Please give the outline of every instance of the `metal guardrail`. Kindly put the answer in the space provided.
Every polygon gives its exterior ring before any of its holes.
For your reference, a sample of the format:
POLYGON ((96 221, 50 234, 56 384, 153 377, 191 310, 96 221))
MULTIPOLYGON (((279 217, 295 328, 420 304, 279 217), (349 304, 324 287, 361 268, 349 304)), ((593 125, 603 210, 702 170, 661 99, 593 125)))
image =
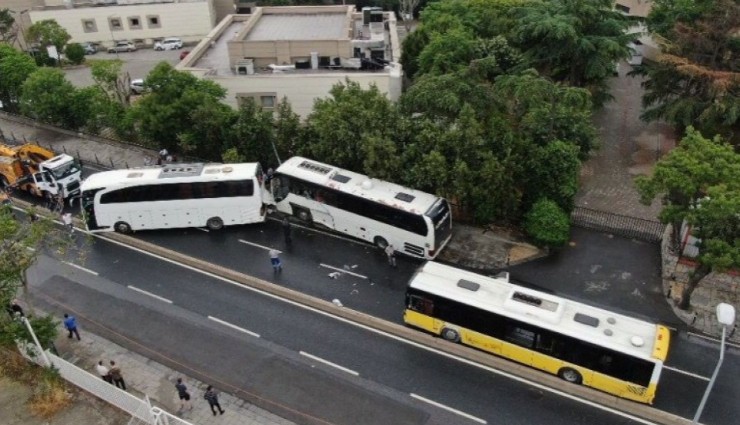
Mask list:
POLYGON ((656 221, 622 215, 601 211, 580 207, 576 207, 571 214, 571 221, 574 226, 595 230, 613 233, 622 236, 654 243, 660 242, 665 229, 665 224, 656 221))

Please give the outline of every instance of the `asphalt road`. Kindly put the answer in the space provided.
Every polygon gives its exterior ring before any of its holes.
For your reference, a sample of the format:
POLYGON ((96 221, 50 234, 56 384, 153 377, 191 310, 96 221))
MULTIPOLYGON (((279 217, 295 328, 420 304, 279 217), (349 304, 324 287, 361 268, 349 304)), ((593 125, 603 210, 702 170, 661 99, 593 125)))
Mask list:
POLYGON ((265 295, 189 270, 177 265, 96 239, 91 244, 83 262, 72 254, 66 259, 76 267, 43 256, 29 274, 32 293, 39 303, 54 312, 72 311, 77 315, 83 331, 88 329, 167 364, 188 368, 190 374, 241 389, 244 396, 251 401, 261 399, 262 405, 279 414, 280 406, 288 406, 310 416, 338 424, 466 424, 480 422, 514 424, 550 423, 555 424, 626 424, 638 422, 476 366, 385 336, 265 295), (221 321, 240 327, 242 331, 226 326, 221 321), (431 405, 429 401, 441 404, 444 408, 431 405))

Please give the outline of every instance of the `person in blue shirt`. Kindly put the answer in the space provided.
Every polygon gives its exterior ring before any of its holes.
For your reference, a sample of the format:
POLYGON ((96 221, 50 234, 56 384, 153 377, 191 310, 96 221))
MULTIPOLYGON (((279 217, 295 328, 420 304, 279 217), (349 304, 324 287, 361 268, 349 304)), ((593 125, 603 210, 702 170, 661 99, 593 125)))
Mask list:
POLYGON ((72 338, 74 333, 78 340, 81 339, 78 331, 75 317, 65 313, 64 316, 64 325, 66 329, 67 329, 69 333, 68 338, 72 338))

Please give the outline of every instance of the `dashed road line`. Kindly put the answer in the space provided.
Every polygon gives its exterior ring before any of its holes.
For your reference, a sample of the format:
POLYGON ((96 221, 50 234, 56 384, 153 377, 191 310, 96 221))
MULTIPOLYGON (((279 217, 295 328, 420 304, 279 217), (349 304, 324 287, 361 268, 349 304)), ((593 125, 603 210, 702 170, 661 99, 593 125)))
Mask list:
POLYGON ((319 266, 327 268, 343 273, 349 274, 362 279, 368 279, 368 277, 363 275, 352 272, 345 269, 336 267, 322 263, 321 262, 319 266))
POLYGON ((165 302, 169 304, 170 304, 174 303, 170 300, 165 298, 154 294, 131 285, 128 285, 128 288, 143 294, 159 300, 165 302))
POLYGON ((359 373, 353 370, 344 367, 337 364, 321 358, 310 354, 300 350, 299 354, 319 362, 330 366, 355 376, 359 376, 359 373))
POLYGON ((487 421, 477 417, 453 408, 418 395, 413 393, 409 393, 411 397, 424 402, 456 414, 481 424, 487 424, 487 421))
MULTIPOLYGON (((720 339, 715 338, 700 334, 692 332, 687 332, 687 335, 691 337, 692 336, 698 337, 703 339, 706 340, 718 343, 722 342, 720 340, 720 339)), ((725 344, 732 347, 736 348, 740 348, 740 345, 727 341, 726 340, 725 344)))
MULTIPOLYGON (((274 248, 269 247, 255 243, 241 239, 237 240, 242 243, 257 247, 265 250, 270 251, 274 249, 274 248)), ((279 253, 281 253, 283 252, 279 250, 275 250, 279 253)))
POLYGON ((258 338, 260 338, 260 334, 251 331, 244 328, 242 328, 230 323, 209 315, 208 319, 218 323, 236 330, 258 338))
POLYGON ((98 272, 96 272, 92 270, 86 268, 70 262, 64 261, 62 261, 63 263, 68 265, 70 266, 86 272, 93 275, 97 276, 99 275, 98 272))

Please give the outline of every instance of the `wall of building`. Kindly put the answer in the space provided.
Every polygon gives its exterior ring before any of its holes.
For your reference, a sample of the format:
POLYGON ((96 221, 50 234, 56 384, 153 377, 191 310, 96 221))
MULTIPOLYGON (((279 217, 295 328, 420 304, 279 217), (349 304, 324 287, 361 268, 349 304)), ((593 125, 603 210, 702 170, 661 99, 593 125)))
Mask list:
POLYGON ((146 44, 152 44, 154 39, 169 37, 179 37, 185 42, 197 42, 211 31, 215 23, 214 10, 210 1, 199 2, 144 4, 121 6, 93 7, 66 9, 40 10, 29 11, 32 23, 47 19, 53 19, 66 29, 72 37, 71 42, 96 42, 109 46, 113 40, 139 40, 146 44), (111 29, 109 22, 111 18, 119 18, 122 23, 121 29, 111 29), (132 28, 130 18, 139 19, 140 29, 132 28), (94 21, 94 30, 85 30, 85 21, 94 21), (149 19, 156 17, 159 25, 152 24, 149 19))
POLYGON ((621 10, 629 16, 638 17, 646 17, 649 13, 652 7, 652 0, 615 0, 615 6, 617 10, 621 10))
POLYGON ((320 74, 279 74, 238 76, 213 76, 203 75, 203 77, 217 83, 227 90, 227 95, 224 102, 237 109, 238 105, 237 96, 248 96, 252 94, 273 94, 279 102, 283 97, 287 97, 292 107, 293 111, 305 119, 312 111, 315 99, 328 97, 331 89, 336 83, 344 83, 346 78, 359 83, 365 89, 369 88, 371 84, 375 84, 381 92, 385 93, 391 100, 397 100, 400 95, 400 74, 393 77, 388 72, 378 73, 336 73, 332 72, 320 74), (392 78, 399 79, 397 85, 392 78))

